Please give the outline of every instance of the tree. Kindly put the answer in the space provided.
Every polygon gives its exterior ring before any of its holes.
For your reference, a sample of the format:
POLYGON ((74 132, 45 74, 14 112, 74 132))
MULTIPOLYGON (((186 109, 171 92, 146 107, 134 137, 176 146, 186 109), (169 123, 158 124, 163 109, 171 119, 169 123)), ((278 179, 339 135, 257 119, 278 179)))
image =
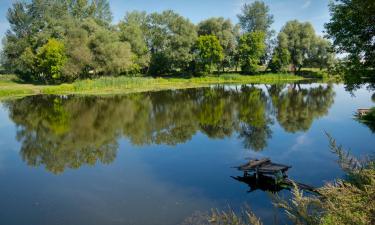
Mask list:
POLYGON ((151 60, 149 73, 153 75, 160 75, 177 71, 186 71, 193 58, 191 50, 197 39, 197 33, 194 25, 187 19, 170 10, 159 13, 153 13, 148 16, 148 28, 147 43, 149 43, 149 47, 151 54, 151 60))
POLYGON ((131 51, 131 47, 129 43, 125 42, 121 42, 117 33, 111 32, 92 21, 88 21, 88 28, 93 30, 91 35, 92 37, 89 44, 91 50, 93 54, 93 61, 91 65, 94 71, 95 75, 106 75, 104 76, 117 75, 123 73, 127 73, 131 71, 133 67, 133 55, 131 51))
POLYGON ((239 43, 238 50, 240 56, 240 60, 241 68, 243 73, 253 73, 257 72, 260 62, 261 57, 265 54, 266 45, 265 44, 265 34, 264 32, 256 31, 257 32, 246 33, 240 37, 239 43))
POLYGON ((330 3, 329 7, 331 14, 330 22, 325 25, 329 38, 333 40, 333 44, 339 53, 349 53, 350 59, 353 61, 363 65, 367 68, 374 69, 375 67, 375 44, 374 40, 375 32, 375 24, 374 20, 375 8, 375 2, 372 0, 335 0, 330 3))
POLYGON ((147 17, 146 12, 132 11, 134 12, 127 13, 125 17, 119 24, 120 36, 120 40, 124 42, 129 42, 131 46, 132 51, 136 57, 135 62, 138 67, 138 70, 144 71, 149 66, 150 60, 150 55, 147 43, 146 34, 147 36, 147 17))
POLYGON ((314 29, 310 23, 301 23, 296 20, 286 22, 286 25, 281 29, 280 34, 286 37, 288 50, 290 54, 291 63, 294 71, 300 70, 305 64, 309 58, 307 57, 311 54, 311 50, 314 43, 316 37, 314 29))
POLYGON ((290 63, 290 54, 288 48, 288 44, 287 37, 284 33, 280 33, 278 36, 278 41, 277 46, 274 50, 271 60, 268 66, 273 72, 286 71, 289 69, 287 68, 290 63))
POLYGON ((211 73, 213 69, 214 64, 216 64, 220 63, 223 59, 224 58, 223 49, 219 41, 216 36, 212 35, 203 35, 198 38, 196 44, 196 55, 197 53, 196 61, 198 65, 201 68, 198 70, 205 72, 211 73))
POLYGON ((38 49, 36 57, 37 63, 37 70, 40 77, 45 80, 54 82, 59 80, 63 79, 61 71, 65 64, 67 59, 64 43, 55 39, 50 39, 45 45, 38 49))
POLYGON ((261 56, 261 62, 263 65, 267 63, 271 56, 271 52, 273 48, 273 40, 274 32, 271 28, 271 26, 274 21, 273 15, 271 14, 268 6, 262 1, 255 1, 250 4, 245 4, 242 8, 242 13, 237 16, 239 20, 240 27, 241 27, 243 32, 251 32, 260 31, 265 33, 266 37, 265 36, 266 49, 265 53, 261 56))
POLYGON ((237 40, 239 36, 239 26, 233 26, 232 22, 228 19, 224 19, 223 17, 214 17, 203 21, 199 23, 197 27, 198 35, 215 35, 218 39, 224 51, 224 58, 221 65, 223 71, 226 67, 234 67, 236 62, 235 63, 235 59, 237 44, 237 40))
POLYGON ((93 18, 99 23, 107 26, 111 23, 112 19, 112 14, 110 8, 109 1, 107 0, 64 0, 66 1, 61 1, 64 3, 67 10, 69 14, 78 19, 81 20, 89 18, 93 18))
POLYGON ((57 81, 71 81, 80 77, 87 77, 91 75, 103 74, 112 73, 120 74, 132 70, 134 57, 128 44, 120 41, 117 32, 110 27, 111 15, 108 0, 67 0, 63 1, 49 0, 33 0, 21 3, 17 2, 8 10, 8 19, 11 25, 4 40, 4 47, 2 51, 2 62, 8 71, 15 73, 25 80, 41 80, 46 82, 57 81), (57 45, 54 40, 58 41, 62 45, 57 45), (59 51, 56 49, 63 46, 59 51), (59 55, 63 50, 64 54, 59 55))
POLYGON ((332 44, 326 39, 320 37, 316 37, 314 42, 312 45, 310 52, 309 59, 307 63, 309 66, 322 69, 327 67, 327 69, 332 68, 335 62, 335 56, 333 52, 332 44))
POLYGON ((264 2, 260 1, 256 1, 250 4, 245 4, 242 8, 242 14, 239 14, 238 17, 240 25, 243 31, 247 32, 251 32, 260 31, 265 33, 268 34, 268 33, 273 22, 274 22, 273 15, 270 15, 269 10, 270 12, 269 8, 264 2))

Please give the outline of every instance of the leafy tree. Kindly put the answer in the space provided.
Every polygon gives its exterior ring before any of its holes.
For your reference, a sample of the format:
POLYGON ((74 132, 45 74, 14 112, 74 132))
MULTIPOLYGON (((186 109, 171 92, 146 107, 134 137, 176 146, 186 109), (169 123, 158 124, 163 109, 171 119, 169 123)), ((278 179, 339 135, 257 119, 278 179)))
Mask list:
POLYGON ((240 60, 241 68, 243 73, 253 73, 257 72, 260 62, 261 57, 265 54, 266 46, 264 41, 265 39, 265 34, 264 32, 256 31, 257 32, 246 33, 240 37, 239 43, 238 50, 240 56, 240 60))
POLYGON ((307 63, 309 66, 322 69, 325 68, 332 68, 335 62, 335 56, 333 52, 332 44, 326 39, 320 37, 316 37, 311 49, 309 59, 307 63))
POLYGON ((224 51, 224 58, 221 65, 223 71, 227 67, 231 68, 235 66, 236 62, 235 58, 237 45, 237 40, 239 36, 239 26, 233 26, 232 22, 228 19, 224 19, 223 17, 214 17, 203 21, 199 23, 197 28, 198 30, 198 35, 214 35, 218 38, 221 45, 224 51))
POLYGON ((4 42, 4 47, 2 53, 2 60, 4 65, 9 71, 17 74, 22 78, 26 80, 42 80, 46 82, 51 82, 52 80, 69 81, 82 77, 87 77, 91 75, 114 73, 117 75, 132 70, 134 58, 129 46, 127 43, 120 43, 118 35, 116 31, 110 28, 110 14, 108 0, 67 0, 63 1, 49 0, 33 0, 28 2, 14 3, 8 12, 8 19, 11 25, 10 29, 7 33, 4 42), (50 56, 52 50, 55 53, 54 58, 59 54, 49 41, 54 39, 59 41, 64 47, 64 56, 61 61, 48 69, 46 65, 51 62, 52 58, 46 61, 45 57, 50 56))
POLYGON ((93 67, 93 53, 90 48, 90 39, 89 32, 78 25, 72 25, 67 29, 65 41, 66 51, 68 58, 66 63, 63 69, 63 74, 68 77, 68 80, 74 80, 80 77, 82 78, 90 76, 90 71, 93 67))
POLYGON ((193 55, 191 50, 197 38, 197 33, 194 25, 187 19, 170 10, 159 13, 153 13, 148 16, 148 33, 147 40, 151 53, 151 60, 149 73, 153 75, 159 75, 177 71, 186 71, 186 70, 193 59, 193 55))
POLYGON ((38 49, 36 57, 37 63, 37 69, 40 76, 44 79, 48 81, 54 81, 62 79, 62 74, 61 72, 67 59, 63 42, 59 41, 55 39, 50 39, 45 45, 38 49))
POLYGON ((260 1, 256 1, 250 4, 244 4, 242 8, 242 13, 238 15, 239 23, 243 31, 247 32, 251 32, 260 31, 265 33, 267 35, 269 31, 271 26, 274 21, 273 15, 270 15, 269 10, 270 12, 269 8, 264 2, 260 1))
POLYGON ((273 72, 286 71, 288 70, 287 66, 288 67, 290 63, 290 54, 288 48, 288 43, 286 35, 284 33, 280 33, 278 36, 278 41, 277 46, 274 50, 271 61, 270 61, 268 66, 273 72))
POLYGON ((86 24, 90 27, 87 29, 92 29, 92 36, 89 45, 91 50, 93 54, 93 62, 92 67, 95 74, 104 75, 108 76, 113 75, 129 72, 133 67, 133 57, 130 44, 126 42, 120 42, 118 34, 113 32, 110 32, 106 29, 97 25, 95 22, 93 22, 86 24))
POLYGON ((64 0, 66 1, 61 1, 66 4, 65 5, 66 9, 68 10, 69 14, 76 18, 80 20, 89 18, 93 18, 99 23, 103 25, 107 25, 107 26, 111 23, 112 19, 112 14, 110 8, 109 1, 107 0, 64 0))
POLYGON ((329 38, 333 40, 333 44, 339 53, 349 53, 351 60, 364 65, 366 68, 375 69, 375 44, 374 40, 375 32, 374 13, 375 15, 375 2, 371 0, 336 0, 331 2, 329 6, 331 14, 330 22, 325 25, 329 38))
POLYGON ((242 8, 242 13, 237 16, 238 17, 240 26, 244 32, 251 32, 260 31, 265 33, 266 37, 265 36, 266 49, 265 53, 262 55, 261 60, 262 64, 266 64, 271 56, 271 52, 273 48, 273 38, 274 32, 271 28, 272 23, 274 22, 274 18, 272 14, 270 14, 270 10, 268 6, 262 1, 255 1, 250 4, 244 4, 242 8))
POLYGON ((307 57, 311 54, 311 50, 316 38, 315 32, 312 25, 309 23, 301 23, 296 20, 286 22, 286 24, 279 33, 286 37, 288 50, 290 54, 291 63, 294 71, 300 70, 306 63, 309 58, 307 57))
POLYGON ((196 60, 199 66, 203 72, 206 72, 211 73, 215 64, 217 64, 222 61, 224 57, 223 50, 222 46, 220 45, 219 41, 216 36, 212 35, 203 35, 198 38, 196 44, 196 53, 197 55, 196 60))
POLYGON ((134 12, 127 13, 124 19, 119 23, 120 35, 120 40, 124 42, 129 42, 131 46, 132 52, 137 56, 135 61, 137 66, 139 67, 138 70, 144 71, 149 66, 150 60, 150 56, 146 38, 147 32, 147 16, 145 12, 132 11, 134 12))

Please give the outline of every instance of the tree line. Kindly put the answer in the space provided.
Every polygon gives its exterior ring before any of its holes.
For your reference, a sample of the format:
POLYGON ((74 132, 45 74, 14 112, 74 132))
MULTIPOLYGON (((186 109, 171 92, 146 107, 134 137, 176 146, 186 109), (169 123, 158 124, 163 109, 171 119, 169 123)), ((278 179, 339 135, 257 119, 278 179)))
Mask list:
POLYGON ((74 81, 75 79, 102 76, 128 75, 145 74, 155 76, 175 74, 183 75, 187 74, 202 75, 220 71, 239 71, 245 74, 255 74, 262 68, 267 68, 273 72, 298 71, 305 67, 327 68, 333 65, 335 57, 331 43, 327 39, 317 36, 311 23, 303 23, 296 20, 287 22, 276 37, 271 27, 274 20, 267 5, 259 0, 249 4, 244 4, 238 17, 239 23, 234 25, 231 20, 220 17, 209 18, 195 25, 186 18, 171 10, 149 14, 139 11, 128 12, 118 24, 112 24, 112 16, 108 0, 33 0, 29 2, 15 2, 9 10, 7 16, 10 26, 3 41, 2 64, 7 70, 18 75, 24 80, 48 83, 56 83, 74 81))

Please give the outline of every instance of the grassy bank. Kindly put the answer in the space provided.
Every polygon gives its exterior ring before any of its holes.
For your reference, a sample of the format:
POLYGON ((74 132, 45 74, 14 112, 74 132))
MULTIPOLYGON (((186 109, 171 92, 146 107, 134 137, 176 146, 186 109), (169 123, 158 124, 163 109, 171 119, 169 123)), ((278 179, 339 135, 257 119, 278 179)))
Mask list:
POLYGON ((121 94, 137 92, 152 91, 172 89, 179 89, 209 86, 213 84, 234 84, 257 83, 265 83, 270 84, 275 83, 296 81, 305 79, 305 78, 289 74, 267 74, 252 76, 245 76, 237 74, 225 74, 218 76, 197 77, 189 78, 162 78, 140 77, 105 77, 94 79, 82 80, 76 81, 73 83, 57 85, 42 85, 26 84, 21 82, 13 75, 0 75, 0 98, 13 98, 39 94, 58 94, 67 95, 71 94, 84 95, 98 95, 121 94))

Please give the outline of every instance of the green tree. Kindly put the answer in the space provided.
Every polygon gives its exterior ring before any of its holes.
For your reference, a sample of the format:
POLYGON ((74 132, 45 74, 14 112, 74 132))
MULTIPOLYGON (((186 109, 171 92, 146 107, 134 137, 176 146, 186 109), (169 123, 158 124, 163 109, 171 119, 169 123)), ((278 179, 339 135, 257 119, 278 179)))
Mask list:
POLYGON ((262 64, 267 64, 265 63, 269 61, 273 47, 273 42, 272 37, 273 39, 274 31, 270 28, 274 21, 274 18, 272 14, 270 14, 270 10, 268 6, 262 1, 255 1, 250 4, 244 4, 242 8, 242 12, 237 16, 239 20, 239 24, 243 32, 251 32, 260 31, 266 34, 265 40, 266 46, 266 50, 264 54, 261 58, 262 64))
POLYGON ((218 39, 224 51, 224 58, 221 64, 223 72, 227 68, 232 68, 236 65, 236 60, 235 55, 236 57, 237 40, 239 36, 239 26, 233 26, 232 22, 228 19, 224 19, 223 17, 214 17, 203 21, 199 23, 197 28, 198 30, 198 35, 215 35, 218 39))
POLYGON ((126 14, 125 18, 119 23, 120 36, 120 40, 124 42, 129 42, 131 46, 132 51, 136 57, 135 63, 139 67, 138 70, 143 71, 149 66, 150 60, 150 55, 147 43, 146 34, 147 36, 147 17, 146 12, 133 11, 126 14))
POLYGON ((242 8, 242 13, 238 15, 239 23, 243 31, 247 32, 251 32, 260 31, 265 33, 267 35, 270 30, 271 25, 274 21, 273 14, 272 16, 269 12, 269 8, 264 2, 260 1, 256 1, 250 4, 244 4, 242 8))
POLYGON ((252 74, 256 72, 257 72, 260 62, 261 57, 265 54, 266 47, 265 42, 265 34, 264 32, 256 31, 257 32, 246 33, 240 37, 238 49, 239 57, 240 55, 240 60, 241 68, 243 73, 248 73, 252 74))
POLYGON ((61 71, 65 64, 67 59, 64 43, 55 39, 50 39, 45 45, 38 49, 36 57, 37 63, 37 70, 40 77, 48 82, 50 81, 54 82, 63 79, 61 71))
POLYGON ((287 42, 288 50, 290 54, 291 63, 294 71, 298 71, 305 65, 309 58, 308 58, 311 53, 312 47, 314 44, 316 36, 313 26, 309 22, 301 23, 297 20, 293 20, 286 23, 286 24, 280 31, 281 35, 285 35, 287 42))
POLYGON ((374 17, 375 11, 375 2, 371 0, 334 0, 336 1, 331 1, 329 6, 331 14, 330 22, 325 25, 329 38, 333 40, 333 44, 339 53, 349 53, 350 60, 363 65, 367 68, 374 69, 375 67, 375 41, 374 43, 375 29, 374 17))
POLYGON ((94 75, 105 75, 103 76, 117 75, 123 73, 129 73, 133 68, 133 62, 134 58, 132 53, 130 44, 126 42, 121 42, 118 33, 114 32, 103 27, 98 24, 93 20, 86 20, 82 26, 86 29, 89 34, 89 47, 92 53, 92 61, 90 67, 94 75))
POLYGON ((223 49, 219 41, 216 36, 212 35, 203 35, 198 38, 196 44, 196 55, 197 53, 196 61, 200 69, 198 70, 205 72, 211 73, 213 70, 213 66, 216 64, 220 63, 223 59, 224 58, 223 49))
POLYGON ((107 25, 107 26, 111 23, 112 19, 112 14, 110 8, 109 1, 107 0, 64 0, 66 1, 61 1, 64 3, 67 10, 69 14, 78 19, 81 20, 89 18, 93 18, 99 23, 103 25, 107 25))
POLYGON ((152 75, 159 75, 177 71, 186 71, 193 59, 193 55, 191 50, 197 39, 197 33, 194 25, 187 19, 170 10, 159 13, 153 13, 148 16, 148 28, 147 43, 149 43, 149 47, 151 54, 151 60, 149 73, 152 75))
POLYGON ((269 63, 268 67, 270 68, 272 72, 287 71, 288 71, 288 67, 290 63, 290 54, 288 48, 288 44, 287 37, 284 33, 280 33, 277 38, 278 40, 277 46, 274 50, 271 60, 269 63))
POLYGON ((316 37, 311 49, 309 57, 307 64, 312 67, 318 68, 322 69, 325 68, 327 69, 332 68, 335 62, 335 54, 333 53, 333 49, 332 45, 329 40, 320 37, 316 37))
POLYGON ((15 2, 8 11, 8 20, 11 26, 4 40, 4 47, 2 51, 2 62, 8 71, 15 73, 25 80, 42 80, 48 82, 58 77, 60 81, 70 81, 82 77, 88 77, 98 70, 99 72, 93 74, 122 73, 127 72, 133 68, 134 57, 127 43, 120 43, 118 36, 117 31, 111 28, 110 23, 111 15, 108 0, 67 0, 63 1, 49 0, 34 0, 20 3, 15 2), (48 70, 46 64, 51 63, 51 58, 48 63, 43 57, 50 54, 51 46, 44 46, 52 39, 59 40, 64 46, 64 63, 57 63, 48 70), (100 49, 95 43, 101 37, 100 49), (108 57, 107 62, 99 61, 105 57, 108 57))

